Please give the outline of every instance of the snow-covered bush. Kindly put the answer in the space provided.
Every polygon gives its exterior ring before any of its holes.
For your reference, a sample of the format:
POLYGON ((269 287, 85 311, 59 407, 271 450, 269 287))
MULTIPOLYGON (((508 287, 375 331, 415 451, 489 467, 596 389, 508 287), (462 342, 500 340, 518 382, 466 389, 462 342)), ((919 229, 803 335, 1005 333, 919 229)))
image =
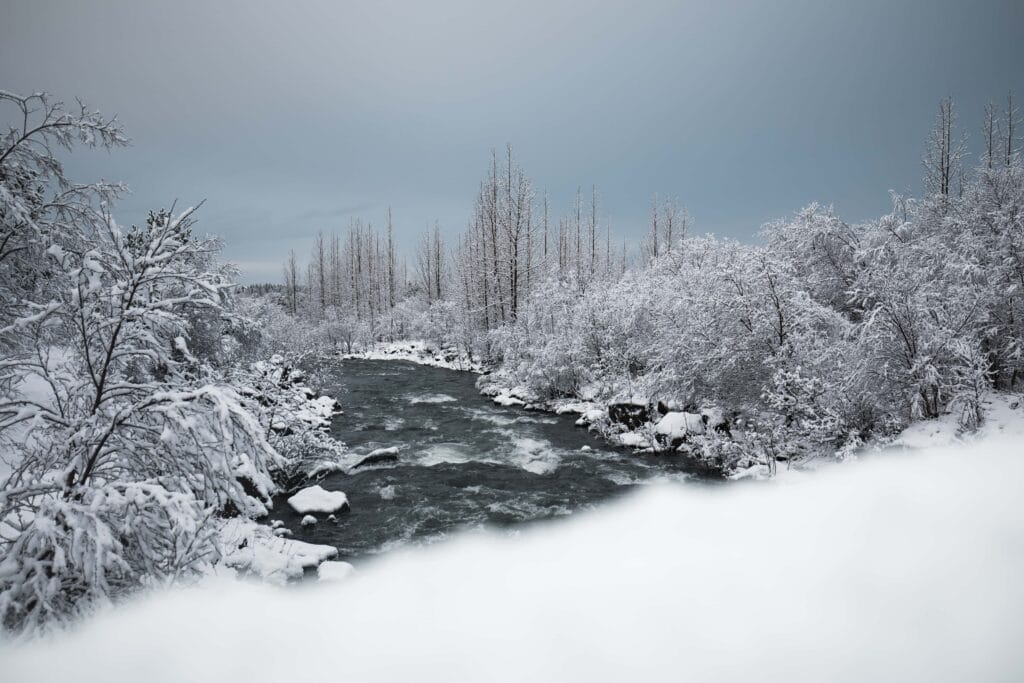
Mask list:
POLYGON ((32 259, 8 253, 2 265, 34 277, 0 282, 5 303, 0 338, 5 355, 0 365, 0 447, 10 471, 0 482, 0 623, 7 628, 28 628, 68 617, 98 601, 117 597, 137 587, 186 577, 211 566, 218 558, 214 521, 218 514, 261 515, 274 488, 268 470, 281 462, 256 418, 209 364, 223 319, 228 318, 228 272, 216 265, 219 242, 193 235, 192 211, 153 213, 144 226, 124 229, 88 198, 106 197, 106 189, 75 185, 64 178, 45 143, 91 142, 95 135, 112 144, 123 140, 119 130, 104 128, 97 114, 69 115, 39 96, 45 118, 42 128, 11 128, 0 151, 0 215, 16 218, 10 239, 21 240, 32 259), (35 183, 13 182, 35 169, 51 169, 49 180, 37 173, 35 183), (52 190, 55 198, 44 212, 38 197, 52 190), (193 334, 209 346, 201 356, 192 347, 193 334), (79 198, 75 204, 61 204, 68 193, 79 198))

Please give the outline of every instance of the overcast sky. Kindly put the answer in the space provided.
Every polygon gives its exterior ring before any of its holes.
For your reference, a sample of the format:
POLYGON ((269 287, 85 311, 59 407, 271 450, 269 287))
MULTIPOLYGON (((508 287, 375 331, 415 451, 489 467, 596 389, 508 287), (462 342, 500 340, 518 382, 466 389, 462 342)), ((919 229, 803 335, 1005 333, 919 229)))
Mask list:
POLYGON ((984 103, 1014 90, 1024 103, 1024 1, 969 2, 899 0, 732 2, 296 2, 53 2, 49 0, 0 0, 0 88, 23 92, 44 89, 70 101, 76 95, 105 113, 118 113, 134 143, 127 151, 75 154, 68 164, 77 179, 124 179, 134 190, 117 211, 121 222, 140 222, 150 207, 208 201, 200 216, 204 230, 225 236, 228 256, 242 267, 248 280, 277 280, 288 248, 305 254, 316 231, 341 229, 355 216, 380 225, 390 203, 399 237, 410 246, 420 230, 437 219, 451 236, 465 227, 491 149, 510 143, 539 190, 548 189, 556 210, 568 210, 577 185, 598 187, 601 209, 619 236, 638 236, 644 229, 651 194, 676 196, 691 211, 699 231, 752 240, 763 222, 791 214, 809 201, 833 204, 846 219, 859 220, 886 211, 889 190, 919 192, 921 152, 940 97, 952 94, 975 141, 984 103))

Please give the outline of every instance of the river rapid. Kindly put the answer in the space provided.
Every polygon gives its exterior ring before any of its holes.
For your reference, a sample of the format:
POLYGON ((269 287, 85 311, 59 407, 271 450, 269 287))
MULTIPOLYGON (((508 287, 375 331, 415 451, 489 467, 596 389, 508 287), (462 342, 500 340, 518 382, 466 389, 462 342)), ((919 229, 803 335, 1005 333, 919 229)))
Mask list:
POLYGON ((319 482, 325 489, 345 491, 352 509, 306 528, 282 496, 275 503, 272 519, 279 520, 300 540, 337 547, 340 559, 352 561, 410 544, 435 542, 461 531, 498 527, 514 530, 523 524, 569 515, 597 506, 638 486, 665 480, 699 483, 710 481, 684 459, 670 456, 639 456, 609 445, 595 435, 574 425, 575 415, 555 415, 496 405, 475 390, 475 374, 394 361, 322 359, 306 366, 322 393, 337 398, 344 413, 333 418, 330 433, 356 453, 369 453, 376 449, 398 447, 398 462, 382 463, 328 476, 319 482))

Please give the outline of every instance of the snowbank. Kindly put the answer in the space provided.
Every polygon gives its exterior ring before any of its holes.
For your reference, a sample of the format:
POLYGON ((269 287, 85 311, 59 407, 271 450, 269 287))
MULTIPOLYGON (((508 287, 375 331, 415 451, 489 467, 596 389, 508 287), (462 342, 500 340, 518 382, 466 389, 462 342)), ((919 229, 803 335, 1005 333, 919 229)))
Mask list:
POLYGON ((296 513, 303 514, 318 512, 323 513, 331 513, 348 508, 349 504, 346 494, 340 491, 328 491, 317 484, 303 489, 288 498, 287 502, 296 513))
POLYGON ((337 549, 332 546, 315 544, 280 537, 276 532, 288 531, 282 528, 275 529, 243 518, 227 519, 220 531, 220 541, 225 550, 224 565, 274 583, 283 583, 303 576, 305 569, 313 567, 337 555, 337 549))
POLYGON ((8 681, 187 681, 322 680, 344 675, 355 680, 622 681, 751 681, 1024 680, 1024 583, 1019 580, 1024 570, 1024 462, 1017 442, 1005 440, 925 454, 891 453, 824 470, 806 478, 703 489, 695 486, 655 486, 608 508, 525 530, 517 536, 478 533, 377 561, 344 582, 285 589, 225 581, 191 589, 162 592, 106 612, 83 627, 30 644, 0 648, 0 669, 8 681))
POLYGON ((341 561, 328 561, 319 565, 317 573, 318 575, 318 581, 341 581, 347 579, 355 572, 355 568, 350 563, 341 561))
POLYGON ((400 341, 402 342, 379 343, 366 350, 341 355, 341 359, 392 360, 402 360, 428 366, 479 373, 483 370, 481 363, 469 357, 465 354, 451 349, 438 349, 424 341, 400 341))

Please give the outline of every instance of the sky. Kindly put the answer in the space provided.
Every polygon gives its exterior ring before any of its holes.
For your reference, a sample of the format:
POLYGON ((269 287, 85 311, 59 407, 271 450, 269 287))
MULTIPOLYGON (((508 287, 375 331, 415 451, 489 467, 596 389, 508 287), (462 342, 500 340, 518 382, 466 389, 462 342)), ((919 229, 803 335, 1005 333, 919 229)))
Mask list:
POLYGON ((242 268, 244 281, 278 281, 289 248, 304 256, 318 231, 343 230, 355 217, 381 226, 391 205, 398 239, 409 251, 423 229, 437 221, 453 239, 466 225, 492 150, 510 145, 539 192, 548 191, 554 212, 569 212, 577 187, 597 187, 600 214, 618 238, 637 239, 645 231, 651 196, 673 197, 690 210, 696 231, 753 241, 763 223, 791 215, 811 201, 832 205, 848 221, 862 220, 887 211, 890 191, 919 193, 923 147, 940 98, 954 96, 976 153, 983 105, 1014 91, 1024 103, 1024 2, 928 0, 652 2, 534 0, 512 3, 457 1, 419 2, 99 1, 0 0, 0 88, 22 93, 43 90, 120 117, 134 145, 125 151, 78 151, 66 160, 74 179, 124 180, 133 190, 116 211, 121 223, 141 223, 150 207, 203 204, 200 228, 226 238, 225 254, 242 268))

